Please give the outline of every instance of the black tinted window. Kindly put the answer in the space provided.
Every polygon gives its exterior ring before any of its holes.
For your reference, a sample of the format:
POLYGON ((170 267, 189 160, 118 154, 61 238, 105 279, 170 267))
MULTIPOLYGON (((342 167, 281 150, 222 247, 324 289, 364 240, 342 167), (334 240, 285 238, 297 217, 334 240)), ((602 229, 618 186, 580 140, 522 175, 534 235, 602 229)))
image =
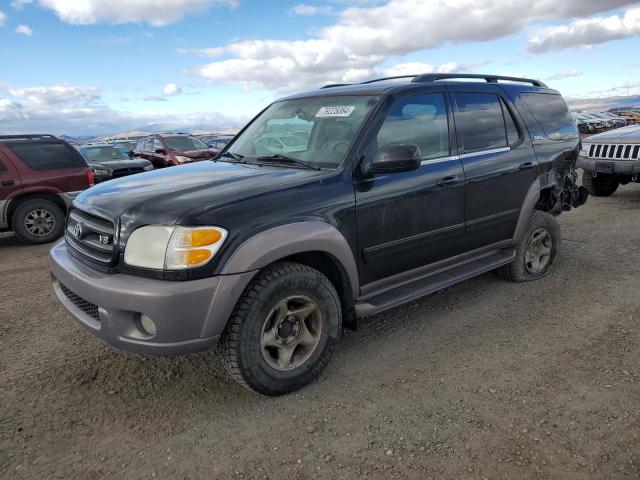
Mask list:
POLYGON ((4 164, 0 161, 0 173, 6 172, 7 170, 7 169, 4 164))
POLYGON ((16 143, 7 145, 30 169, 37 170, 60 169, 81 167, 85 165, 79 153, 75 152, 72 148, 64 144, 52 143, 37 143, 25 144, 16 143))
POLYGON ((501 101, 502 106, 505 120, 505 124, 506 128, 508 145, 511 146, 518 144, 520 140, 520 133, 511 112, 509 110, 505 103, 501 101))
POLYGON ((456 118, 456 126, 462 137, 464 152, 471 152, 506 147, 507 143, 505 124, 499 97, 495 94, 485 93, 455 93, 455 97, 457 109, 456 118))
POLYGON ((553 140, 575 139, 579 136, 576 124, 564 100, 560 95, 535 93, 526 93, 521 95, 524 102, 540 125, 547 137, 553 140))
POLYGON ((404 99, 397 102, 388 114, 377 136, 378 148, 390 143, 413 143, 420 147, 422 158, 433 158, 449 155, 449 137, 447 113, 443 94, 425 94, 404 99))

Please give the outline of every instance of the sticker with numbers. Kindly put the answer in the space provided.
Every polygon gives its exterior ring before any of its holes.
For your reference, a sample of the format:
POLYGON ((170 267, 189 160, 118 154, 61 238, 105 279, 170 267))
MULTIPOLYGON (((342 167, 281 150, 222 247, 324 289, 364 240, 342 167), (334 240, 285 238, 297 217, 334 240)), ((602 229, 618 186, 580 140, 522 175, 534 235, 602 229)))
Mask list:
POLYGON ((325 106, 320 108, 320 109, 315 116, 318 118, 337 117, 350 117, 355 108, 354 106, 325 106))

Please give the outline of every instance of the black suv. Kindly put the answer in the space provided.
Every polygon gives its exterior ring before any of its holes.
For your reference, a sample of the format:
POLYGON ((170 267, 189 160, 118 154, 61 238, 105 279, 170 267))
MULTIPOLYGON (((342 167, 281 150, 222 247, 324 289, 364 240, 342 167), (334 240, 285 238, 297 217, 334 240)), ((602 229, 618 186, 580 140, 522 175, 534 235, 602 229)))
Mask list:
POLYGON ((586 202, 587 192, 576 184, 575 163, 581 146, 576 126, 561 95, 537 81, 493 76, 425 75, 371 81, 355 85, 334 85, 274 102, 251 121, 215 160, 108 182, 78 196, 69 215, 66 239, 51 250, 55 294, 72 315, 97 336, 118 347, 144 353, 176 355, 206 349, 221 341, 225 364, 231 375, 247 388, 272 396, 296 390, 318 376, 331 357, 342 327, 353 327, 356 318, 372 315, 493 269, 508 280, 520 282, 542 278, 551 268, 560 250, 560 228, 554 216, 586 202), (294 137, 298 140, 277 142, 277 151, 269 153, 266 139, 294 137), (446 80, 464 76, 466 82, 446 80))

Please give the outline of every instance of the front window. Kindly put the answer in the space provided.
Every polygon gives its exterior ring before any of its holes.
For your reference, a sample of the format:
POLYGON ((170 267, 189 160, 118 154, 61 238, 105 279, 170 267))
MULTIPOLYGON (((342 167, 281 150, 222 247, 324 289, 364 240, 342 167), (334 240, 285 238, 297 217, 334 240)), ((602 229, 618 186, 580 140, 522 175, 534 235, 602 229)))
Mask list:
POLYGON ((195 137, 185 136, 176 136, 174 137, 163 137, 164 142, 171 150, 183 152, 187 151, 198 150, 205 150, 209 147, 201 140, 195 137))
POLYGON ((343 162, 349 148, 366 116, 379 98, 369 96, 325 96, 314 98, 305 98, 282 101, 273 104, 264 111, 235 141, 227 152, 243 157, 256 159, 278 155, 286 156, 317 168, 336 168, 343 162))
POLYGON ((128 158, 117 148, 113 146, 102 146, 98 147, 89 147, 81 148, 80 151, 89 163, 97 163, 103 161, 123 160, 128 158))

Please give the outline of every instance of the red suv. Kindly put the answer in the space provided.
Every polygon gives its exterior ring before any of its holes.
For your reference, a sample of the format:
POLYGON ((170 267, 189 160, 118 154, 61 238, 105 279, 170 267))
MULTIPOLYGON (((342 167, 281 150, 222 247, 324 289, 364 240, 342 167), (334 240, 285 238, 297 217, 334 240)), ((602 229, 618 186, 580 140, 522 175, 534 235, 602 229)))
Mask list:
POLYGON ((28 243, 37 244, 46 243, 55 240, 63 235, 67 208, 78 193, 94 184, 93 172, 79 152, 66 142, 51 135, 0 135, 0 231, 13 230, 18 238, 28 243))
POLYGON ((215 157, 219 152, 219 150, 211 149, 208 145, 198 138, 189 134, 179 133, 166 133, 148 136, 139 141, 134 151, 135 156, 151 161, 154 169, 180 165, 215 157))

